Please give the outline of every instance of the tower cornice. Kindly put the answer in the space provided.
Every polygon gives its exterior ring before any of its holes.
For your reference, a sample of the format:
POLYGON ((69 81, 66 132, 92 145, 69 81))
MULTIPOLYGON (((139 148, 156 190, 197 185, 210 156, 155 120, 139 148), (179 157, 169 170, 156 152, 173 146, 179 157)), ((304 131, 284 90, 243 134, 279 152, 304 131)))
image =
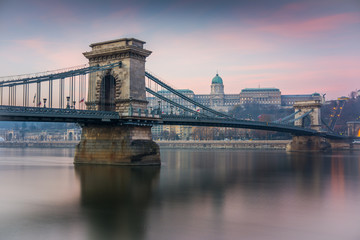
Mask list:
POLYGON ((98 49, 83 53, 84 56, 89 59, 89 62, 100 62, 108 60, 120 60, 126 58, 133 58, 140 59, 145 61, 146 57, 148 57, 152 52, 148 50, 133 46, 121 46, 117 47, 107 48, 102 49, 98 49))

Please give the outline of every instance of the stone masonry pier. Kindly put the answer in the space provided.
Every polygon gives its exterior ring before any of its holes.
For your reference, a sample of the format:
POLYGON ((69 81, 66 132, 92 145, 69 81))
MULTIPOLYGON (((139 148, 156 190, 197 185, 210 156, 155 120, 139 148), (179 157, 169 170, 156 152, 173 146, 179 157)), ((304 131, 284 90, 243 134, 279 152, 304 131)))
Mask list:
POLYGON ((87 125, 89 126, 83 126, 82 138, 76 149, 76 153, 75 160, 77 164, 102 164, 125 165, 158 165, 160 156, 159 151, 159 146, 151 140, 151 127, 125 126, 87 125))
POLYGON ((148 103, 146 99, 145 82, 145 60, 152 52, 143 48, 145 42, 132 38, 124 38, 115 40, 91 44, 92 51, 84 53, 84 56, 89 59, 90 66, 100 65, 101 66, 109 64, 121 62, 120 66, 107 71, 90 73, 89 80, 88 100, 86 103, 87 109, 117 112, 121 119, 135 120, 133 125, 122 125, 115 123, 109 123, 87 124, 82 126, 82 134, 80 143, 76 146, 74 164, 104 164, 127 165, 160 165, 160 157, 158 145, 152 140, 151 133, 151 126, 142 124, 135 125, 137 121, 146 121, 149 117, 141 115, 146 111, 148 103))

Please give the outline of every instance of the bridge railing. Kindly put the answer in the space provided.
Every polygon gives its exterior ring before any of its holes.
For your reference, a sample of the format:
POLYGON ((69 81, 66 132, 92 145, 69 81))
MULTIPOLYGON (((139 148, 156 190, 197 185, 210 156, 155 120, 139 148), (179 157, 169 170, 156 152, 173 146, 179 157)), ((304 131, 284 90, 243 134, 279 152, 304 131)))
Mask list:
POLYGON ((0 117, 11 116, 15 116, 32 117, 30 116, 50 118, 55 117, 61 117, 84 118, 90 118, 97 119, 95 118, 103 119, 103 118, 116 120, 121 118, 117 112, 103 111, 84 110, 70 109, 46 108, 29 107, 9 106, 0 106, 0 113, 1 113, 0 117))
POLYGON ((87 83, 89 79, 88 75, 94 72, 105 71, 113 68, 122 66, 122 62, 118 62, 101 66, 97 65, 93 66, 85 65, 78 66, 51 71, 22 75, 0 77, 0 105, 31 107, 66 108, 74 108, 83 109, 87 108, 84 103, 88 101, 87 96, 88 94, 87 83))
POLYGON ((33 79, 42 77, 50 75, 58 74, 76 70, 83 69, 89 67, 89 64, 85 64, 81 65, 65 68, 54 70, 41 72, 25 74, 8 76, 4 76, 0 77, 0 82, 6 82, 19 80, 23 81, 27 79, 33 79))

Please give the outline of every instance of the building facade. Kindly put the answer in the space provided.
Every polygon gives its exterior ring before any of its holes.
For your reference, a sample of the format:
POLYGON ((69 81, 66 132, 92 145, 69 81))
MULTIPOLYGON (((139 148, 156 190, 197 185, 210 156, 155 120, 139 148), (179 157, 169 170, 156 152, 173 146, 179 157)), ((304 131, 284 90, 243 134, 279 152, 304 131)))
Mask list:
POLYGON ((253 103, 269 105, 275 105, 280 106, 281 104, 281 93, 279 89, 275 88, 246 88, 240 91, 240 104, 253 103))
MULTIPOLYGON (((227 112, 233 107, 240 104, 239 94, 225 94, 224 90, 224 86, 222 78, 218 74, 212 79, 210 87, 210 94, 195 94, 192 90, 186 89, 182 89, 176 90, 188 97, 201 104, 214 109, 218 111, 227 112)), ((156 97, 148 96, 147 99, 149 103, 148 106, 150 110, 157 109, 161 109, 162 113, 168 114, 172 111, 177 113, 182 111, 171 107, 171 104, 164 101, 160 101, 156 97)), ((171 100, 177 103, 194 110, 197 110, 196 106, 193 105, 167 90, 161 90, 156 92, 171 100)))
MULTIPOLYGON (((191 89, 180 89, 179 92, 201 104, 221 112, 227 112, 236 106, 249 103, 262 104, 283 107, 291 107, 296 102, 302 101, 319 100, 324 101, 319 93, 296 95, 281 95, 281 91, 276 88, 243 88, 239 94, 225 94, 223 80, 217 73, 212 79, 210 87, 210 94, 195 94, 191 89)), ((171 104, 160 100, 154 97, 150 96, 147 99, 149 102, 148 106, 150 111, 160 108, 163 114, 169 114, 172 112, 178 114, 183 111, 173 107, 172 108, 171 104)), ((189 103, 178 96, 166 90, 160 90, 158 93, 171 100, 179 104, 194 110, 197 110, 196 106, 189 103)))

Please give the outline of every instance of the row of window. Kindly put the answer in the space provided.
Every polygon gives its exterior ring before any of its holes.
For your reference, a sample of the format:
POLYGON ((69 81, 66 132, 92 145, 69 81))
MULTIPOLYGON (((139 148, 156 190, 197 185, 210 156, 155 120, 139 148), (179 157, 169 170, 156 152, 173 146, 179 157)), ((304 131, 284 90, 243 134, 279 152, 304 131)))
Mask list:
POLYGON ((244 100, 246 101, 241 101, 241 104, 246 103, 253 103, 268 104, 278 104, 282 103, 279 101, 258 101, 248 100, 244 100))

